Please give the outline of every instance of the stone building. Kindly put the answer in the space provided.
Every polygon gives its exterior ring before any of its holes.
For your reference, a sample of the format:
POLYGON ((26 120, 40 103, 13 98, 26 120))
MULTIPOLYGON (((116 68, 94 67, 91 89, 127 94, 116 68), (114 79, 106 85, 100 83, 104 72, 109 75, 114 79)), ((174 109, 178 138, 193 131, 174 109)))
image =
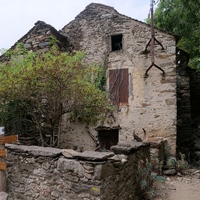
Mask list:
MULTIPOLYGON (((177 116, 177 86, 183 87, 177 81, 181 79, 177 72, 177 52, 176 44, 178 37, 155 28, 155 35, 156 39, 155 48, 155 62, 156 66, 151 67, 151 55, 149 42, 151 38, 151 29, 149 25, 126 16, 119 13, 113 8, 105 5, 93 3, 85 8, 75 19, 65 26, 61 31, 57 31, 51 26, 39 21, 35 25, 29 32, 18 41, 24 43, 27 49, 39 52, 44 51, 48 51, 49 45, 49 36, 53 35, 59 40, 61 49, 65 51, 78 50, 85 51, 87 54, 85 61, 89 63, 95 63, 101 65, 105 71, 105 75, 107 79, 107 89, 110 93, 111 99, 117 110, 109 116, 104 122, 95 126, 88 127, 75 123, 70 123, 67 119, 67 117, 63 117, 63 123, 60 148, 71 148, 81 150, 93 150, 100 146, 103 149, 108 149, 113 145, 120 143, 129 143, 134 140, 134 136, 149 142, 160 141, 167 140, 171 153, 175 154, 176 150, 177 128, 178 119, 177 116)), ((180 123, 185 116, 184 114, 178 118, 180 123)), ((186 91, 180 90, 182 92, 189 95, 189 87, 186 91)), ((190 105, 187 101, 188 112, 190 116, 190 105)), ((188 84, 189 80, 187 77, 184 83, 188 84)), ((184 122, 179 126, 185 126, 184 122)), ((188 134, 191 130, 187 129, 188 134)), ((181 55, 181 50, 178 51, 181 55)))
MULTIPOLYGON (((95 128, 90 128, 90 132, 94 137, 98 136, 101 146, 107 148, 115 142, 129 142, 133 140, 133 131, 142 139, 148 141, 152 141, 156 139, 166 138, 172 151, 175 152, 176 145, 177 119, 176 88, 177 84, 176 63, 176 36, 157 30, 156 31, 156 38, 162 45, 157 44, 155 49, 156 53, 155 59, 158 66, 164 70, 165 76, 162 71, 154 67, 148 72, 149 76, 145 78, 145 74, 148 68, 151 64, 151 55, 149 52, 150 46, 146 47, 151 37, 150 29, 149 25, 130 18, 119 13, 111 7, 99 4, 91 4, 73 20, 62 29, 61 33, 68 37, 76 49, 82 50, 87 52, 87 62, 92 62, 99 63, 106 71, 108 89, 111 94, 111 98, 116 105, 117 111, 114 116, 110 116, 109 120, 95 128), (111 141, 109 145, 108 139, 111 141)), ((88 136, 79 137, 85 134, 79 131, 72 134, 68 143, 86 148, 95 148, 94 144, 85 138, 88 136)))

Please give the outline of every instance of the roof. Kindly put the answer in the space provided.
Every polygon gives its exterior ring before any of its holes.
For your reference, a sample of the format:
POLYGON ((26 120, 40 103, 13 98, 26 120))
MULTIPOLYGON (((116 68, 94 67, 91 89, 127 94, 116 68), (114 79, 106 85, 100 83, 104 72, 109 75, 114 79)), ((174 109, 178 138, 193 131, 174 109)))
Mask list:
MULTIPOLYGON (((37 21, 34 25, 34 27, 32 28, 23 36, 16 42, 13 45, 10 49, 14 49, 18 43, 24 43, 26 48, 29 50, 31 50, 35 51, 35 50, 32 44, 34 41, 35 43, 34 39, 35 37, 37 41, 37 37, 41 35, 41 36, 46 34, 46 38, 44 37, 41 39, 40 44, 38 41, 38 46, 36 47, 37 49, 40 47, 37 47, 40 46, 41 50, 50 45, 48 41, 50 40, 47 33, 48 33, 53 36, 59 41, 58 46, 66 51, 71 51, 72 47, 72 45, 69 40, 68 37, 63 35, 52 26, 48 24, 47 24, 43 21, 37 21), (43 45, 40 45, 41 43, 43 45), (32 36, 32 41, 31 39, 32 36)), ((4 60, 5 56, 4 54, 0 56, 0 60, 4 60)))

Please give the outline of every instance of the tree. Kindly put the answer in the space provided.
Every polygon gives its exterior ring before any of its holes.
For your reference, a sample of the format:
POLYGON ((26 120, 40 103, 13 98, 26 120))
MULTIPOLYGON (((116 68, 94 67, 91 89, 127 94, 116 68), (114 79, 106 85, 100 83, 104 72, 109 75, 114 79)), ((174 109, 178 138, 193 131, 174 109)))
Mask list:
POLYGON ((26 114, 22 114, 23 120, 33 122, 35 126, 34 130, 39 133, 39 138, 41 145, 59 146, 59 140, 61 120, 64 114, 68 114, 68 117, 72 120, 78 120, 86 124, 94 123, 101 119, 109 109, 109 104, 106 96, 106 92, 99 89, 102 77, 102 68, 97 66, 87 66, 83 63, 84 53, 76 52, 71 55, 65 52, 60 52, 54 45, 48 53, 37 54, 33 52, 28 52, 21 46, 17 50, 9 52, 5 55, 9 57, 8 61, 1 63, 0 68, 0 82, 1 116, 1 121, 5 126, 9 128, 9 120, 16 118, 17 117, 12 115, 18 111, 13 112, 13 108, 24 108, 26 114), (48 133, 44 133, 47 129, 48 133))
POLYGON ((190 61, 189 65, 193 68, 195 68, 200 69, 200 11, 199 9, 200 5, 200 1, 198 0, 194 0, 190 1, 186 0, 161 0, 158 5, 156 9, 154 18, 155 24, 155 26, 162 29, 176 34, 181 36, 181 38, 178 43, 178 47, 179 47, 184 50, 190 54, 190 61))

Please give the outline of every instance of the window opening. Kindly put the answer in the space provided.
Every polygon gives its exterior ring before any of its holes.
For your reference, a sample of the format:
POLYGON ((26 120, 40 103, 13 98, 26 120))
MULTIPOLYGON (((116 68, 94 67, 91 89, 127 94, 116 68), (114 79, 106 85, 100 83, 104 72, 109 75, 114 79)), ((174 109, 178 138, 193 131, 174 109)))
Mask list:
POLYGON ((112 51, 115 51, 123 49, 122 48, 122 36, 123 38, 122 34, 118 34, 120 35, 112 35, 111 38, 112 51))
POLYGON ((100 147, 101 150, 110 150, 110 147, 118 144, 119 136, 119 129, 111 129, 109 130, 100 130, 98 131, 98 135, 100 147))

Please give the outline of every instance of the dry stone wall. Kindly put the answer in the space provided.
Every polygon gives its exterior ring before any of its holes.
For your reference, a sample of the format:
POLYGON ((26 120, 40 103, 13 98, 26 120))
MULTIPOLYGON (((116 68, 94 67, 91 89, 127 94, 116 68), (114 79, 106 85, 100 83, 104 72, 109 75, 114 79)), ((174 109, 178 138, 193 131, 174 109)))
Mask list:
POLYGON ((149 153, 149 145, 142 143, 132 143, 132 145, 118 145, 112 147, 113 152, 97 152, 87 151, 80 153, 69 149, 64 150, 52 148, 46 148, 34 146, 7 145, 8 154, 7 157, 7 182, 8 184, 7 191, 9 195, 8 199, 11 200, 47 200, 45 199, 54 200, 111 200, 115 199, 122 200, 133 200, 131 199, 139 200, 142 193, 141 184, 143 180, 149 181, 149 153))

